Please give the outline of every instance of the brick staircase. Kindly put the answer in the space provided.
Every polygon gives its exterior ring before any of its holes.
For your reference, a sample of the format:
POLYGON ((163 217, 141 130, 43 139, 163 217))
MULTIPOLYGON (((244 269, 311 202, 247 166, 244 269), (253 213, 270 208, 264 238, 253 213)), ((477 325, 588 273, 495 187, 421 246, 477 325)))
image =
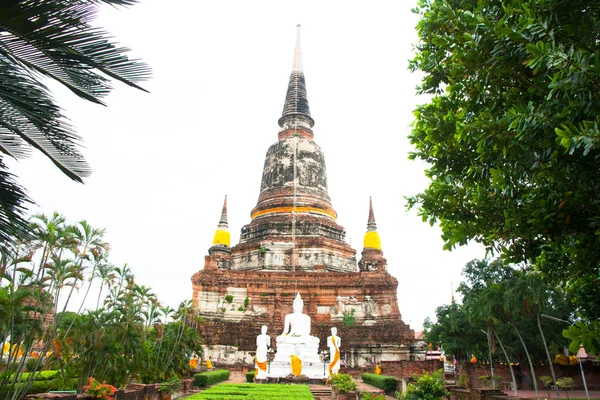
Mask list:
POLYGON ((331 387, 327 387, 323 386, 324 387, 311 387, 311 392, 315 400, 331 400, 332 396, 331 387))

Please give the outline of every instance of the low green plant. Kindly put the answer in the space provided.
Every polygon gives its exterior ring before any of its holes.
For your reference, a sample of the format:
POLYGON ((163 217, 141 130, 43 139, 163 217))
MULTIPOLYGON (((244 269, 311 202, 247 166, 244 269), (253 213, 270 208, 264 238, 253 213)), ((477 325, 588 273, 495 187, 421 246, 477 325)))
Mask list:
POLYGON ((343 314, 343 321, 345 325, 345 326, 350 327, 355 325, 356 323, 355 312, 354 308, 349 311, 345 311, 341 314, 343 314))
POLYGON ((179 378, 174 377, 168 381, 159 383, 157 385, 157 389, 159 393, 163 393, 165 394, 172 393, 179 388, 180 382, 179 378))
POLYGON ((225 298, 224 298, 227 303, 231 304, 233 301, 233 296, 231 295, 226 295, 225 298))
POLYGON ((249 305, 250 300, 249 297, 246 297, 244 300, 244 309, 247 309, 249 305))
POLYGON ((206 372, 199 373, 194 375, 194 385, 200 387, 207 386, 229 379, 230 371, 222 369, 223 370, 218 370, 206 372))
POLYGON ((198 394, 187 397, 186 400, 211 400, 234 399, 259 400, 310 400, 314 399, 310 391, 309 385, 292 385, 242 383, 238 384, 221 384, 207 389, 198 394))
POLYGON ((414 383, 408 383, 407 390, 403 393, 396 393, 398 399, 403 400, 440 400, 450 395, 449 394, 445 387, 446 383, 443 377, 443 370, 439 370, 430 374, 431 373, 424 372, 422 376, 414 375, 413 377, 415 381, 414 383))
POLYGON ((569 397, 568 391, 572 389, 574 384, 574 380, 570 377, 560 377, 562 378, 557 379, 557 385, 560 389, 565 390, 566 394, 568 399, 569 397))
POLYGON ((496 375, 492 377, 491 376, 491 380, 494 388, 499 388, 502 382, 503 378, 504 377, 496 375))
POLYGON ((385 394, 376 394, 370 393, 366 391, 362 391, 364 392, 361 392, 360 397, 361 400, 386 400, 386 398, 385 394))
POLYGON ((459 375, 458 384, 458 386, 466 388, 467 386, 468 380, 468 376, 464 373, 463 373, 459 375))
POLYGON ((546 388, 548 392, 548 398, 550 398, 550 390, 553 384, 553 380, 552 377, 543 375, 545 376, 543 376, 538 377, 543 384, 545 389, 546 388))
POLYGON ((254 378, 256 374, 256 371, 254 370, 250 370, 252 371, 248 371, 245 376, 248 383, 252 383, 254 382, 254 378))
POLYGON ((489 388, 491 379, 491 376, 487 375, 482 375, 480 376, 479 377, 479 381, 480 379, 483 383, 485 387, 485 388, 489 388))
POLYGON ((26 367, 27 371, 33 371, 39 368, 35 368, 38 366, 39 359, 33 358, 29 358, 26 363, 26 367))
POLYGON ((361 373, 361 378, 364 382, 383 390, 387 392, 395 391, 397 386, 397 382, 395 378, 391 376, 374 374, 375 373, 361 373))
POLYGON ((336 391, 341 394, 345 393, 350 392, 356 391, 357 385, 351 376, 347 374, 333 374, 330 379, 330 382, 333 387, 335 387, 336 391))

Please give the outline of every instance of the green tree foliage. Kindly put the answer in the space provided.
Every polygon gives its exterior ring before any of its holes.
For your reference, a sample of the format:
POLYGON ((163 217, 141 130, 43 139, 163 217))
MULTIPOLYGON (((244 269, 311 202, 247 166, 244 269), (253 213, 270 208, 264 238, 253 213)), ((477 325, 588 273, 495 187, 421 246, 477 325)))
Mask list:
POLYGON ((147 78, 150 71, 146 64, 127 58, 128 49, 116 46, 106 32, 91 25, 100 2, 116 6, 134 5, 135 0, 61 0, 43 1, 8 0, 0 2, 0 111, 0 211, 0 249, 4 251, 11 249, 17 244, 18 238, 28 235, 27 223, 23 218, 26 205, 30 201, 3 161, 4 155, 19 159, 27 156, 35 148, 51 160, 68 177, 80 183, 91 171, 79 151, 80 139, 45 85, 44 80, 50 79, 64 85, 80 98, 102 105, 101 99, 111 91, 111 78, 141 90, 137 83, 147 78))
POLYGON ((401 400, 440 400, 449 396, 449 392, 446 389, 446 383, 443 376, 443 371, 439 370, 430 374, 431 373, 424 372, 422 376, 415 375, 414 378, 415 382, 408 384, 407 389, 404 393, 398 394, 397 398, 401 400))
POLYGON ((431 101, 417 108, 410 140, 416 149, 409 157, 422 159, 430 165, 427 174, 431 181, 427 189, 409 199, 409 207, 418 206, 423 219, 433 224, 439 222, 447 250, 474 240, 503 255, 508 262, 535 264, 553 283, 566 289, 581 318, 588 321, 600 319, 600 152, 598 121, 600 113, 600 40, 600 6, 596 0, 512 0, 506 1, 420 0, 415 12, 422 16, 418 25, 419 43, 410 68, 425 73, 418 93, 432 95, 431 101))
MULTIPOLYGON (((201 341, 198 332, 199 317, 189 301, 182 303, 177 310, 162 306, 149 287, 137 284, 129 267, 116 268, 108 262, 108 244, 103 241, 104 229, 94 229, 86 220, 69 225, 61 214, 56 213, 52 216, 38 215, 30 218, 32 237, 22 242, 13 253, 0 253, 0 349, 7 344, 20 348, 24 356, 20 357, 16 351, 3 358, 5 368, 16 373, 0 373, 0 399, 18 399, 26 393, 40 388, 35 383, 36 371, 51 367, 59 371, 52 384, 54 389, 81 388, 90 375, 119 387, 134 378, 145 383, 160 382, 187 374, 189 355, 193 353, 201 354, 201 341), (92 285, 108 289, 102 308, 82 313, 66 312, 67 308, 75 291, 82 289, 87 295, 92 285), (27 357, 35 350, 40 357, 28 363, 27 357), (23 374, 26 367, 34 373, 23 374)), ((100 298, 92 300, 100 305, 100 298)))
POLYGON ((487 358, 487 342, 484 334, 478 329, 473 327, 470 323, 461 304, 452 301, 452 304, 441 306, 436 309, 436 323, 432 322, 429 318, 424 322, 425 336, 426 342, 435 348, 442 347, 446 354, 455 356, 458 359, 465 359, 470 358, 471 354, 475 354, 479 358, 487 358))
MULTIPOLYGON (((563 291, 542 280, 540 274, 535 271, 525 271, 506 266, 500 259, 490 261, 486 260, 474 260, 466 264, 463 273, 464 280, 459 286, 458 291, 462 294, 465 312, 472 326, 487 330, 490 335, 493 349, 495 350, 494 330, 510 349, 510 355, 522 364, 527 365, 525 350, 519 340, 517 332, 526 340, 527 347, 534 361, 543 363, 546 358, 544 347, 536 321, 536 315, 544 313, 567 319, 572 311, 563 291)), ((562 347, 567 343, 561 334, 563 327, 545 319, 542 323, 545 335, 555 346, 562 347)))

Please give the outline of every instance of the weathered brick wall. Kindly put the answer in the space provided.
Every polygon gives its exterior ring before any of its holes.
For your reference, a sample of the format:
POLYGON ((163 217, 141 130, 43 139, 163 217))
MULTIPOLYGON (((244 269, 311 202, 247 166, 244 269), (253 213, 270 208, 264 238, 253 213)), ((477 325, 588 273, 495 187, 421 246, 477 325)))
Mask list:
POLYGON ((428 372, 433 372, 443 368, 443 363, 438 360, 427 360, 423 361, 410 361, 388 362, 381 362, 379 365, 382 370, 382 374, 396 377, 397 379, 410 378, 415 374, 420 375, 425 371, 428 372))
MULTIPOLYGON (((471 387, 484 387, 483 383, 479 378, 479 376, 491 374, 489 364, 485 364, 465 362, 459 362, 457 366, 457 374, 466 373, 471 387)), ((575 389, 583 389, 583 383, 580 370, 579 365, 571 366, 564 366, 554 363, 554 367, 557 378, 565 376, 573 378, 575 389)), ((600 390, 600 366, 587 362, 583 364, 588 388, 590 390, 600 390)), ((533 390, 533 386, 529 387, 527 383, 527 379, 520 368, 527 368, 527 375, 529 375, 529 370, 528 366, 522 365, 513 366, 517 383, 520 388, 533 390)), ((500 364, 494 363, 494 374, 503 377, 503 381, 507 382, 512 380, 508 366, 505 364, 500 364)), ((551 376, 550 368, 547 365, 535 367, 535 373, 537 378, 540 391, 543 391, 543 385, 539 379, 542 375, 551 376)))
POLYGON ((249 301, 248 311, 240 313, 239 320, 228 320, 226 312, 222 317, 218 313, 207 314, 200 310, 205 319, 199 331, 207 345, 225 345, 238 346, 240 350, 251 351, 255 349, 255 339, 262 325, 267 325, 274 344, 275 337, 283 332, 283 322, 285 315, 293 312, 292 306, 295 295, 299 291, 304 301, 304 312, 310 316, 312 321, 311 334, 321 339, 321 347, 325 349, 326 337, 330 335, 330 328, 335 325, 338 329, 338 334, 342 339, 342 351, 355 347, 392 344, 396 345, 403 344, 408 345, 414 341, 414 331, 402 321, 397 300, 397 280, 389 274, 382 272, 360 273, 306 272, 292 272, 284 273, 257 271, 229 271, 204 269, 192 277, 195 300, 200 292, 212 292, 224 298, 229 288, 245 288, 249 301), (338 296, 355 299, 356 304, 362 304, 369 295, 374 304, 374 319, 364 326, 364 319, 357 318, 355 326, 346 326, 339 316, 333 319, 331 315, 338 315, 338 296))

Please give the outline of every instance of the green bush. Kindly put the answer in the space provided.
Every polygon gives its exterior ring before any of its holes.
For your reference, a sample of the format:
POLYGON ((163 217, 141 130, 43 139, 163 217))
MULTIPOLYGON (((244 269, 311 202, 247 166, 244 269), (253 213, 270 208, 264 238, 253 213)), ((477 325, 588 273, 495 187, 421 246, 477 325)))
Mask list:
POLYGON ((396 380, 393 376, 379 375, 372 373, 362 373, 361 378, 364 382, 383 390, 387 392, 394 391, 396 390, 397 384, 396 380))
POLYGON ((340 394, 349 392, 356 391, 357 386, 353 379, 350 375, 346 374, 333 374, 330 379, 331 384, 335 387, 340 394))
POLYGON ((39 361, 38 359, 33 358, 29 358, 26 362, 26 370, 29 371, 33 371, 36 367, 39 361))
POLYGON ((194 385, 199 387, 212 385, 212 384, 220 382, 229 379, 230 374, 230 370, 226 370, 217 370, 208 372, 204 372, 194 375, 194 385))
MULTIPOLYGON (((60 371, 56 370, 48 370, 46 371, 36 372, 35 375, 35 380, 37 381, 41 381, 52 380, 56 378, 60 375, 60 371)), ((31 374, 32 373, 26 372, 25 372, 21 374, 21 381, 28 379, 31 374)), ((9 380, 12 380, 14 377, 14 375, 10 375, 9 380)))
MULTIPOLYGON (((50 390, 56 390, 51 381, 47 380, 41 381, 33 381, 30 386, 26 393, 27 394, 31 394, 44 393, 50 390)), ((21 390, 26 384, 24 381, 13 386, 9 384, 0 387, 0 393, 13 392, 17 389, 21 390)))
POLYGON ((409 383, 407 390, 403 393, 397 393, 397 398, 401 400, 440 400, 448 396, 449 393, 446 389, 446 383, 443 377, 443 370, 431 373, 425 372, 420 378, 416 373, 413 377, 415 381, 414 383, 409 383))
POLYGON ((386 398, 385 394, 373 394, 366 391, 362 391, 364 392, 361 392, 360 397, 361 400, 386 400, 386 398))
POLYGON ((248 371, 245 376, 246 376, 246 381, 249 383, 253 383, 256 372, 255 370, 250 370, 252 371, 248 371))

